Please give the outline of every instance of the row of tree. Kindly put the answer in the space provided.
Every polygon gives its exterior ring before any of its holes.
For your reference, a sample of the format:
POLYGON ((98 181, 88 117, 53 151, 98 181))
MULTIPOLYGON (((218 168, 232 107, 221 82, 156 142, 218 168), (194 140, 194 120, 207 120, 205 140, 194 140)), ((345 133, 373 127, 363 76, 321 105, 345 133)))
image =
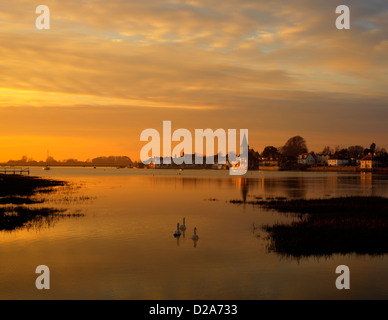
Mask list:
MULTIPOLYGON (((261 156, 268 159, 278 160, 282 162, 295 161, 299 155, 308 152, 306 141, 302 136, 294 136, 287 141, 284 146, 277 148, 273 146, 266 146, 261 154, 250 148, 249 157, 250 166, 255 166, 261 156)), ((138 163, 133 163, 129 157, 125 156, 120 156, 98 157, 91 160, 79 161, 76 159, 69 159, 61 161, 57 161, 52 157, 48 157, 45 163, 42 161, 38 162, 25 156, 20 160, 11 160, 6 163, 7 165, 16 166, 27 166, 42 165, 46 164, 51 165, 78 166, 127 166, 138 165, 138 163)), ((360 159, 368 154, 377 155, 382 159, 388 159, 387 151, 383 148, 378 148, 375 143, 372 143, 368 149, 358 145, 351 146, 347 148, 336 147, 334 150, 327 145, 320 154, 330 156, 334 156, 345 159, 360 159)))
POLYGON ((308 149, 304 138, 300 136, 294 136, 287 141, 283 147, 277 148, 273 146, 266 146, 261 155, 266 158, 273 159, 285 158, 292 159, 296 159, 300 154, 307 153, 308 149))
MULTIPOLYGON (((266 146, 261 155, 263 157, 271 159, 277 159, 286 158, 290 160, 296 160, 299 155, 308 152, 307 144, 304 138, 300 136, 296 136, 291 138, 287 141, 283 147, 277 148, 273 146, 266 146)), ((381 157, 386 157, 387 153, 386 149, 377 147, 375 143, 372 143, 369 148, 364 148, 363 146, 357 145, 351 146, 347 148, 341 148, 338 146, 333 149, 328 146, 324 147, 324 148, 320 154, 330 156, 334 156, 345 159, 360 159, 365 156, 369 154, 374 155, 381 157)), ((314 151, 310 153, 315 154, 314 151)))
POLYGON ((6 163, 6 165, 15 166, 41 166, 45 165, 56 166, 126 166, 131 166, 132 162, 130 158, 126 156, 120 156, 98 157, 91 160, 89 158, 85 161, 80 161, 76 159, 69 159, 61 161, 57 161, 52 157, 47 157, 46 162, 42 161, 36 161, 32 159, 28 159, 27 156, 23 156, 21 160, 11 160, 6 163))

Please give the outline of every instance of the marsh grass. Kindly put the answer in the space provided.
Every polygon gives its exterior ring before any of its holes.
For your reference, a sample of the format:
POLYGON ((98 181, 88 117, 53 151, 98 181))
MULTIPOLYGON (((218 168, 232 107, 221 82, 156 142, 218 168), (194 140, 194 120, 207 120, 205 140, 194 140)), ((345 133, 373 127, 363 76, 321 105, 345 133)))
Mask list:
MULTIPOLYGON (((388 253, 388 198, 380 197, 339 197, 341 198, 318 199, 309 199, 258 201, 252 201, 248 203, 292 215, 297 219, 289 223, 277 223, 273 225, 263 225, 262 229, 268 233, 268 250, 283 255, 296 257, 319 256, 328 256, 334 254, 346 254, 351 253, 377 255, 388 253)), ((241 202, 232 199, 231 203, 240 204, 241 202)))
MULTIPOLYGON (((0 175, 0 231, 12 231, 20 229, 25 229, 29 230, 33 229, 38 230, 44 227, 53 227, 59 220, 67 218, 84 216, 80 213, 67 213, 67 209, 60 209, 44 207, 36 207, 36 205, 46 203, 48 194, 57 193, 57 189, 65 186, 70 187, 66 182, 54 180, 14 175, 0 175)), ((81 200, 81 197, 76 198, 81 200)))
POLYGON ((39 200, 28 198, 30 197, 24 197, 11 196, 7 197, 4 197, 0 198, 0 205, 12 204, 15 205, 28 204, 32 204, 43 203, 43 200, 39 200))
POLYGON ((60 181, 48 179, 44 179, 36 177, 16 175, 0 175, 0 197, 19 196, 30 196, 34 194, 38 191, 42 193, 47 192, 51 192, 53 187, 60 186, 65 186, 67 183, 63 181, 60 181))
POLYGON ((22 206, 15 207, 0 208, 0 231, 10 231, 17 230, 23 228, 30 229, 34 229, 38 230, 46 226, 50 227, 60 220, 66 218, 75 217, 79 217, 84 216, 80 213, 75 213, 71 214, 67 213, 65 209, 41 208, 35 208, 33 209, 22 206))

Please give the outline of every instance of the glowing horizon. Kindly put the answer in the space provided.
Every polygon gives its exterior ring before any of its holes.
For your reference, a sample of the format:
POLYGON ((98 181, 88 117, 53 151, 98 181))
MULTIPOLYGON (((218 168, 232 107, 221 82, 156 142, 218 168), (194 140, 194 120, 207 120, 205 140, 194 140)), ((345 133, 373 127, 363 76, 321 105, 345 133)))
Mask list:
POLYGON ((138 140, 143 129, 160 127, 163 120, 171 120, 174 128, 249 129, 249 145, 260 152, 269 144, 280 148, 291 136, 300 135, 306 139, 309 149, 319 153, 325 145, 347 147, 354 144, 367 147, 373 142, 388 149, 388 134, 386 125, 388 100, 388 4, 358 0, 351 3, 351 30, 335 29, 335 0, 313 3, 303 0, 291 4, 278 0, 269 3, 229 0, 225 2, 194 0, 142 1, 138 0, 90 1, 45 1, 51 12, 51 29, 39 31, 35 27, 35 9, 28 0, 16 0, 0 7, 0 20, 3 26, 0 32, 1 69, 0 86, 0 162, 19 159, 25 155, 37 160, 45 159, 47 150, 58 160, 73 158, 83 160, 99 156, 126 155, 138 161, 142 143, 138 140))

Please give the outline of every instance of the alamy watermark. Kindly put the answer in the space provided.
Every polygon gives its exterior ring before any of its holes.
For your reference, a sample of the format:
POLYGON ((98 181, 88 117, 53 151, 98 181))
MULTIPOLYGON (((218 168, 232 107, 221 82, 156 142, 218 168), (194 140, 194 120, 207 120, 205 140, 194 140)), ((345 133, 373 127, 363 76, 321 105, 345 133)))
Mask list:
POLYGON ((344 265, 339 265, 336 269, 335 273, 338 274, 340 274, 341 275, 337 277, 335 284, 337 289, 340 290, 344 290, 342 289, 349 290, 350 288, 350 270, 348 266, 344 265))
MULTIPOLYGON (((36 20, 35 25, 38 30, 50 30, 50 10, 48 6, 44 5, 39 5, 34 12, 40 16, 36 20)), ((335 14, 342 14, 338 16, 335 22, 336 28, 339 30, 346 29, 350 29, 350 10, 348 6, 344 5, 336 6, 335 14)))
POLYGON ((38 290, 44 290, 42 289, 49 290, 50 288, 50 271, 48 266, 44 265, 39 265, 38 267, 37 265, 35 272, 36 274, 40 274, 37 278, 35 282, 35 285, 38 290))
POLYGON ((42 30, 44 29, 49 30, 50 28, 50 10, 48 6, 44 5, 39 5, 36 9, 36 14, 41 14, 36 18, 35 25, 38 30, 42 30))
POLYGON ((151 163, 158 165, 170 165, 173 163, 177 165, 185 164, 190 165, 194 163, 198 165, 209 164, 215 164, 214 158, 217 157, 217 165, 224 165, 228 166, 230 175, 244 175, 248 170, 248 129, 240 129, 240 153, 237 157, 236 143, 237 133, 237 129, 229 129, 227 136, 225 129, 218 129, 214 131, 210 129, 195 129, 195 152, 193 155, 193 139, 190 131, 182 128, 175 130, 172 134, 171 121, 163 121, 163 131, 162 135, 163 149, 163 154, 161 158, 161 137, 159 133, 156 129, 147 129, 143 130, 140 136, 140 141, 149 141, 141 150, 140 159, 143 164, 147 165, 151 163), (217 136, 218 153, 214 156, 215 146, 215 139, 217 136), (206 156, 203 155, 204 147, 204 140, 206 140, 206 156), (172 150, 172 142, 180 142, 172 150))

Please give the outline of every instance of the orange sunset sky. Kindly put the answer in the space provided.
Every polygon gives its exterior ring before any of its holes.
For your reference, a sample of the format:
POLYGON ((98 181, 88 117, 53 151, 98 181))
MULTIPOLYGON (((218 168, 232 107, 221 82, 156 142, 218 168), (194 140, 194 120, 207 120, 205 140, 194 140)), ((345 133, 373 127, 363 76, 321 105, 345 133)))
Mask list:
POLYGON ((358 0, 344 2, 307 0, 280 1, 238 0, 163 0, 83 0, 46 0, 39 2, 28 0, 14 0, 0 2, 0 161, 19 159, 24 155, 39 160, 45 159, 47 150, 56 159, 76 158, 82 160, 103 155, 128 155, 134 160, 139 159, 141 147, 146 143, 139 141, 141 131, 149 127, 161 130, 162 120, 171 120, 173 128, 249 129, 249 144, 260 151, 267 145, 282 146, 290 136, 299 135, 304 137, 310 150, 321 151, 325 145, 336 146, 362 145, 366 147, 375 141, 378 146, 388 148, 388 1, 358 0), (35 7, 46 4, 51 10, 51 30, 35 29, 35 7), (351 12, 351 30, 336 30, 336 7, 341 4, 349 5, 351 12))

